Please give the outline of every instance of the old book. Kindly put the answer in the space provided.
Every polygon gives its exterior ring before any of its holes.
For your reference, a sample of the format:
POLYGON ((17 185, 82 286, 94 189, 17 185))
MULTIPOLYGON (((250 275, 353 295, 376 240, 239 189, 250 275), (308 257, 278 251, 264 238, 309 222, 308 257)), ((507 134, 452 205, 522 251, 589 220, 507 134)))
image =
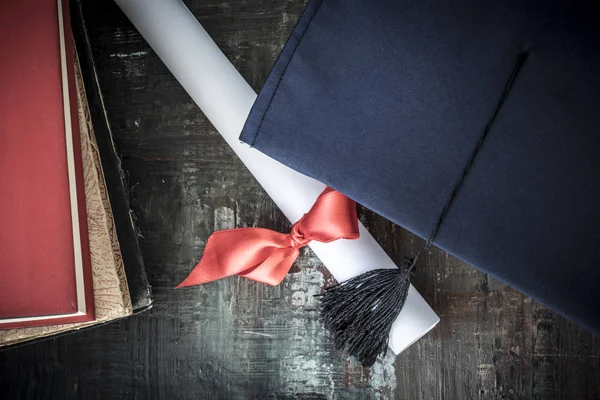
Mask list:
POLYGON ((0 159, 0 224, 3 228, 0 237, 0 328, 31 326, 55 323, 90 321, 94 319, 94 307, 82 161, 72 40, 67 9, 48 1, 11 2, 3 6, 0 19, 0 30, 4 41, 0 66, 0 148, 2 152, 0 159))

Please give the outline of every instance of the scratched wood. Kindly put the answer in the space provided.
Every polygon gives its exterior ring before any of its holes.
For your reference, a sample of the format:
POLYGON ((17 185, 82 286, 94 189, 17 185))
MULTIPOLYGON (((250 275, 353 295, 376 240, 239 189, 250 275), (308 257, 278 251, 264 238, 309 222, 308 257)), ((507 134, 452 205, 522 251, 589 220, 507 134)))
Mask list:
MULTIPOLYGON (((290 225, 168 71, 113 3, 96 1, 86 3, 86 12, 108 113, 129 182, 134 215, 142 236, 141 245, 155 297, 155 307, 148 313, 92 330, 0 353, 0 398, 81 399, 226 399, 600 399, 600 347, 596 338, 510 288, 435 248, 420 260, 414 284, 443 320, 435 330, 398 357, 387 356, 368 371, 334 350, 319 321, 313 296, 332 280, 317 258, 306 249, 283 284, 275 288, 233 277, 192 289, 173 290, 197 262, 211 231, 232 227, 263 226, 278 230, 288 230, 290 225)), ((240 0, 232 2, 188 0, 188 6, 251 85, 258 91, 304 6, 304 0, 240 0)), ((361 210, 361 219, 394 260, 410 254, 423 243, 418 238, 367 210, 361 210)))

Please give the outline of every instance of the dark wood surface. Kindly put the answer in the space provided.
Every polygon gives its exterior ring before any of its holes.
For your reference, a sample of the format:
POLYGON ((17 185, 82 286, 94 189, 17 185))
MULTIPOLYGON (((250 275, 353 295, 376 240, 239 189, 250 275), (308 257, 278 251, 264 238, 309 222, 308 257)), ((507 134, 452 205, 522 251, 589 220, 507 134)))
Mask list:
MULTIPOLYGON (((332 279, 311 251, 305 250, 283 284, 274 288, 235 277, 191 289, 173 290, 197 262, 210 233, 217 229, 259 225, 278 230, 290 229, 286 220, 134 28, 112 2, 86 2, 85 10, 109 118, 128 178, 133 211, 142 236, 141 245, 156 303, 151 311, 95 329, 0 353, 0 398, 65 399, 441 399, 600 399, 600 343, 596 338, 519 293, 435 248, 422 259, 413 283, 441 317, 440 325, 397 358, 389 354, 368 371, 335 350, 319 322, 313 297, 332 279)), ((304 6, 304 0, 243 0, 233 1, 199 0, 185 2, 252 86, 258 91, 304 6)), ((395 260, 412 253, 422 240, 363 208, 360 219, 395 260)))

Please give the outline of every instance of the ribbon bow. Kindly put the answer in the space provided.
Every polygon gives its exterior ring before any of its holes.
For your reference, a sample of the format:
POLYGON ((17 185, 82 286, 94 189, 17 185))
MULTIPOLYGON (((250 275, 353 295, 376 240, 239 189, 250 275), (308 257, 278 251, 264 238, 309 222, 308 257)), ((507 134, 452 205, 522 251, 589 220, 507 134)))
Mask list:
POLYGON ((202 259, 189 275, 177 288, 205 283, 236 274, 249 279, 273 285, 277 285, 283 280, 299 254, 299 249, 313 240, 325 243, 340 239, 357 239, 359 235, 355 202, 336 191, 327 187, 317 199, 310 211, 294 224, 289 235, 262 228, 242 228, 219 231, 212 234, 207 241, 202 259))

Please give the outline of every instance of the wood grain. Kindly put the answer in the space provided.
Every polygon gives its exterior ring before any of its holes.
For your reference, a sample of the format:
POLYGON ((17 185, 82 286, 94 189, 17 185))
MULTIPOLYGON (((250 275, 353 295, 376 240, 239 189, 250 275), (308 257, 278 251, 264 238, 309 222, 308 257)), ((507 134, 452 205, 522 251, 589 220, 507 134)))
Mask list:
MULTIPOLYGON (((134 28, 111 2, 87 2, 85 8, 109 118, 127 171, 134 214, 142 236, 141 244, 156 303, 150 312, 96 329, 0 353, 0 391, 2 398, 91 399, 451 399, 600 399, 600 347, 596 338, 496 280, 435 248, 421 258, 414 284, 442 319, 437 329, 396 358, 389 354, 368 371, 334 350, 318 319, 313 295, 333 280, 311 251, 305 249, 292 272, 281 286, 273 288, 234 277, 191 289, 173 290, 197 262, 212 230, 232 227, 263 226, 278 230, 290 229, 286 220, 134 28)), ((199 0, 185 2, 252 86, 258 91, 304 6, 304 0, 241 0, 230 2, 199 0)), ((394 260, 413 253, 422 240, 363 208, 361 219, 394 260)))

